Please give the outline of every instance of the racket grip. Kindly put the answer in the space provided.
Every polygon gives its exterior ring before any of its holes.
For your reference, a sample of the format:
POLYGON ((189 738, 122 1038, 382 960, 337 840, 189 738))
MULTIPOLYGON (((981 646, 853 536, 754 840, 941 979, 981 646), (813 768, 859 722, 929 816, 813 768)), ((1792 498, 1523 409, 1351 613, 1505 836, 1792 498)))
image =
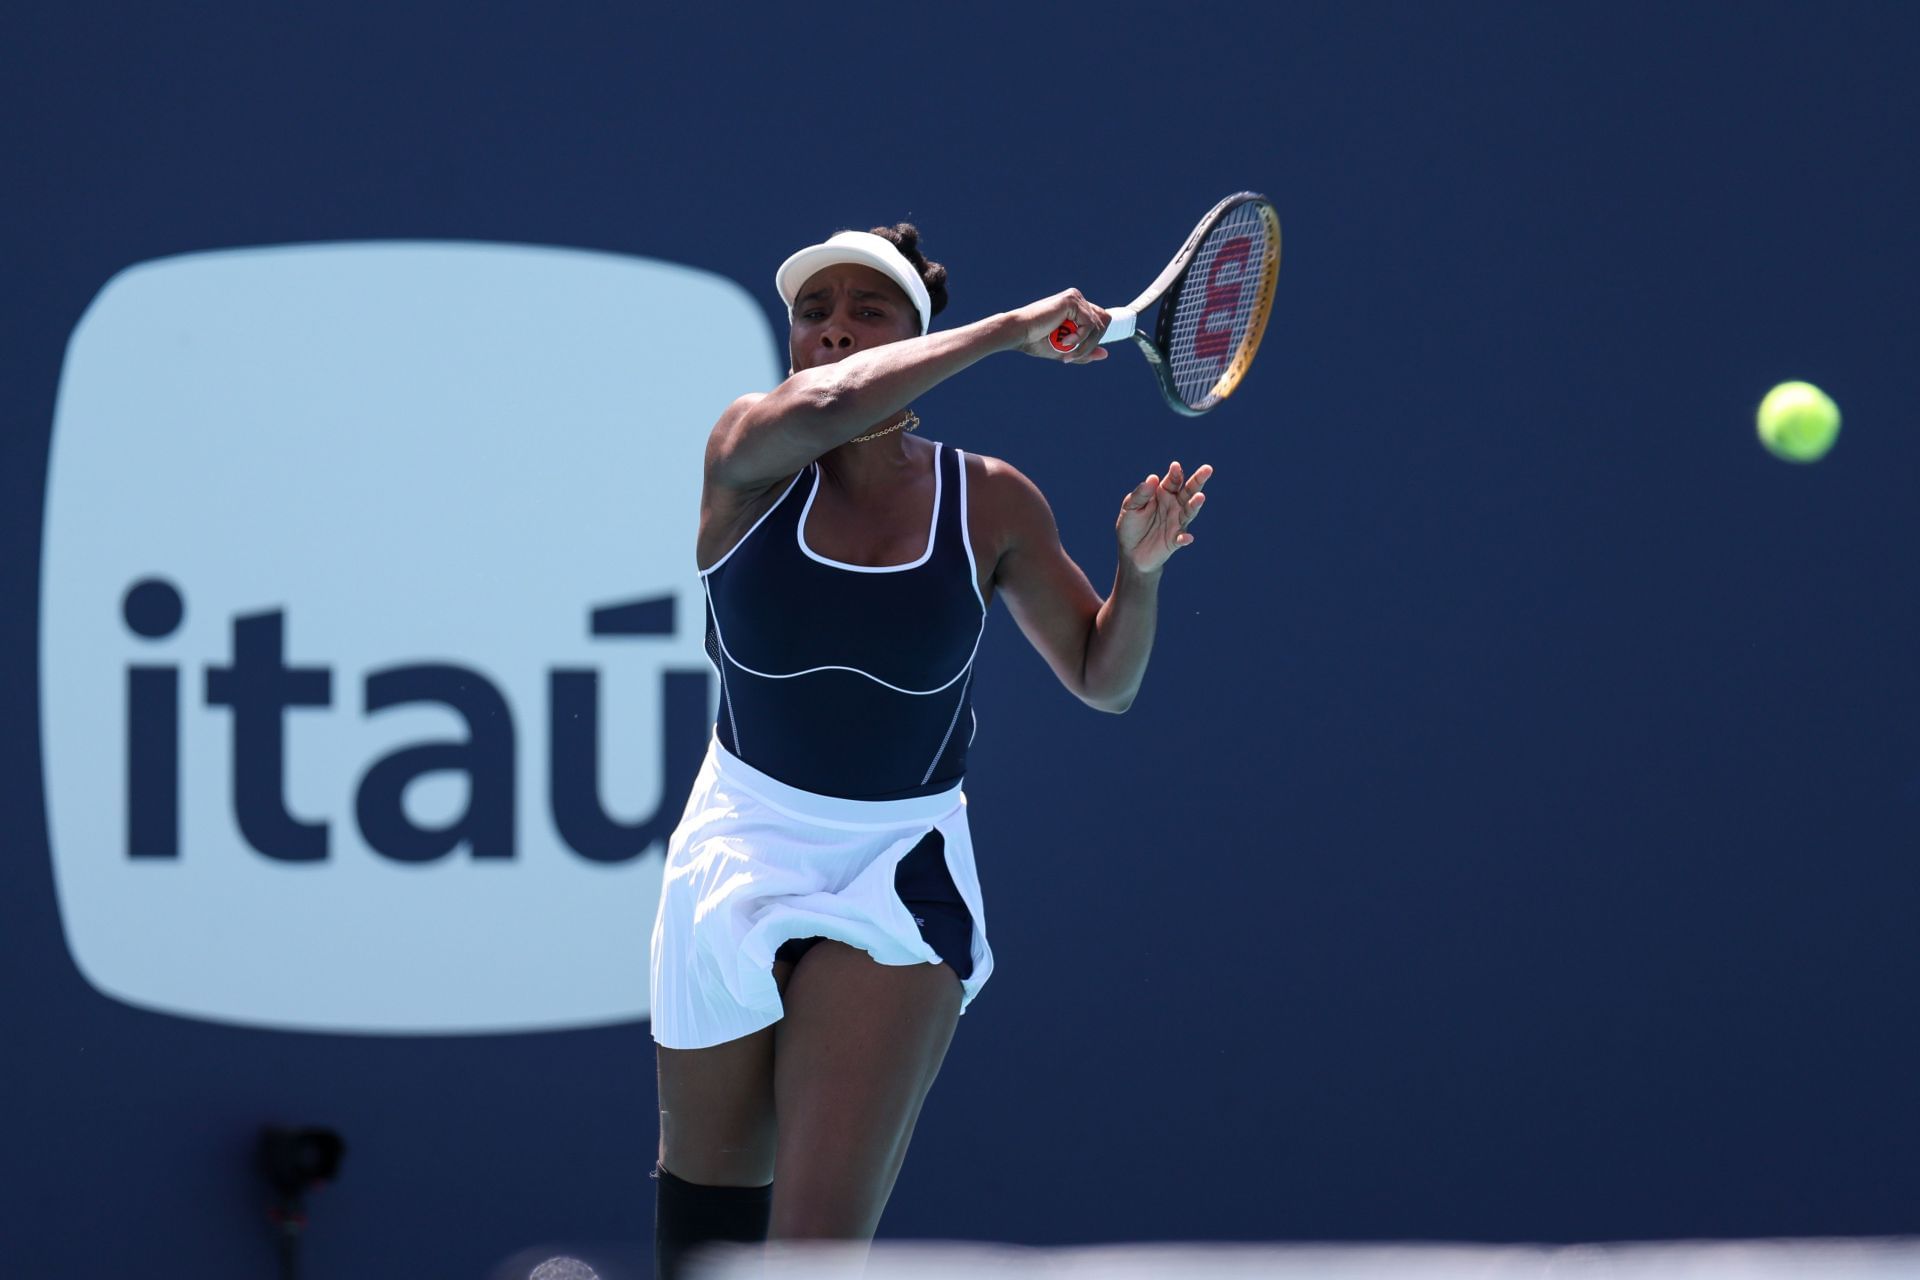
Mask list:
MULTIPOLYGON (((1110 313, 1110 323, 1102 338, 1102 345, 1123 340, 1133 335, 1137 326, 1137 313, 1127 307, 1113 309, 1110 313)), ((1065 322, 1050 335, 1051 344, 1057 351, 1066 352, 1073 350, 1078 344, 1070 339, 1079 332, 1077 324, 1070 320, 1065 322)))

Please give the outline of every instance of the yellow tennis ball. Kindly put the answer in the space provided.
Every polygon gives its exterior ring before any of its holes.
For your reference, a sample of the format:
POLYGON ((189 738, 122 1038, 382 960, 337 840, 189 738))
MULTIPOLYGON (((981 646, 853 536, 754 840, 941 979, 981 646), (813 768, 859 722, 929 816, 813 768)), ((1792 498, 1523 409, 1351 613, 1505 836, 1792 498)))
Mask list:
POLYGON ((1841 415, 1834 401, 1815 385, 1799 381, 1789 381, 1774 387, 1761 402, 1757 416, 1758 434, 1764 445, 1777 456, 1794 462, 1813 462, 1823 457, 1834 445, 1841 423, 1841 415))

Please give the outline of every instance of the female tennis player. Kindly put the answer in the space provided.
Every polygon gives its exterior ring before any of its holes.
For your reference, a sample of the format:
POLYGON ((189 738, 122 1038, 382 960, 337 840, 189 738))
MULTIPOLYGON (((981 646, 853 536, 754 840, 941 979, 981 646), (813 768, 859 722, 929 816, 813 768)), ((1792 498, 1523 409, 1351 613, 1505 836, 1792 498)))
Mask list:
POLYGON ((997 594, 1069 691, 1098 710, 1124 712, 1140 687, 1155 631, 1157 586, 1168 559, 1189 543, 1211 467, 1148 476, 1123 499, 1116 523, 1118 569, 1104 601, 1065 552, 1043 494, 1013 466, 913 435, 915 398, 985 358, 1009 351, 1081 365, 1099 360, 1108 314, 1073 289, 954 330, 929 330, 946 301, 945 268, 924 259, 913 225, 841 233, 788 257, 775 278, 791 316, 791 375, 772 391, 738 398, 711 429, 696 550, 708 606, 708 649, 722 686, 714 737, 669 847, 652 948, 652 1006, 661 1114, 656 1227, 657 1275, 675 1277, 691 1249, 713 1241, 872 1238, 961 1012, 992 970, 961 785, 973 729, 969 688, 988 603, 997 594), (1064 354, 1048 338, 1068 320, 1086 339, 1064 354))

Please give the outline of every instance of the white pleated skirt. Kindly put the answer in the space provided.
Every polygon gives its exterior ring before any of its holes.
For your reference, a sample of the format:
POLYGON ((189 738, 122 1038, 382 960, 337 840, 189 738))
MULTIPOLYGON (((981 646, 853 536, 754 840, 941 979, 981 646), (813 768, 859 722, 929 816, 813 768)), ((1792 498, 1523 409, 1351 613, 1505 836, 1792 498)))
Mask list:
POLYGON ((748 1035, 780 1020, 784 1008, 771 971, 775 953, 788 940, 821 936, 858 947, 886 966, 941 962, 894 888, 897 864, 933 829, 942 833, 947 869, 972 918, 972 973, 963 982, 962 1012, 991 974, 992 962, 962 789, 904 800, 860 801, 820 795, 784 785, 731 754, 714 739, 694 784, 681 819, 668 842, 661 896, 651 944, 651 1012, 653 1037, 664 1048, 704 1048, 748 1035))

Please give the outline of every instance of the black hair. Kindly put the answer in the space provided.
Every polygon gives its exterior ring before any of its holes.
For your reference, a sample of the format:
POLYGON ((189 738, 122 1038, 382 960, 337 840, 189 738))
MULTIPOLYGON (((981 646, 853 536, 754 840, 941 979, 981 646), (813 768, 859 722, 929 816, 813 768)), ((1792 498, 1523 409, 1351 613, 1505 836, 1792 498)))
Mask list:
POLYGON ((938 315, 947 304, 947 269, 943 264, 929 261, 919 247, 919 230, 911 222, 901 222, 894 225, 873 227, 870 232, 891 242, 918 271, 929 294, 931 315, 938 315))

